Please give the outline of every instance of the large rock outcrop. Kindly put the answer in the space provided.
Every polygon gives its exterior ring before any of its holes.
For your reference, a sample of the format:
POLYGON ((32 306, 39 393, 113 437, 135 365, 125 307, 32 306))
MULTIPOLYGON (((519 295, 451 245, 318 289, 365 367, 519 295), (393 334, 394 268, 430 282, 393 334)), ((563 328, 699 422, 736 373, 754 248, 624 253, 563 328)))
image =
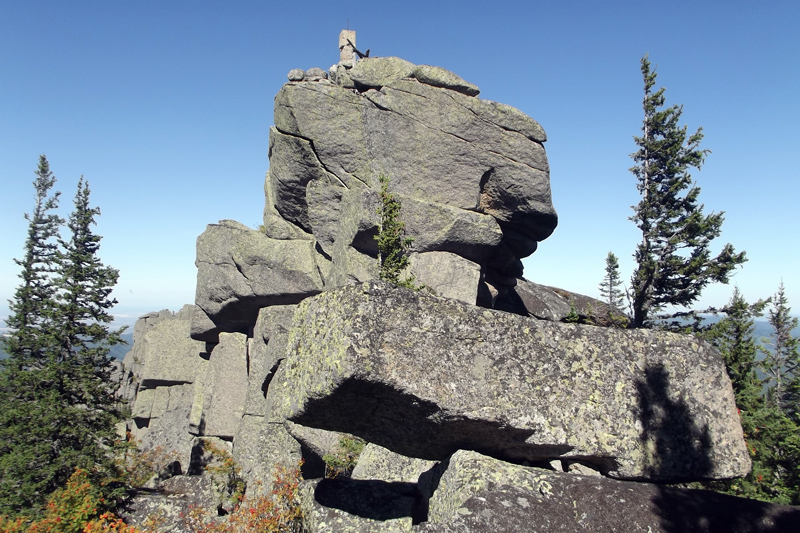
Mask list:
MULTIPOLYGON (((270 166, 265 183, 264 224, 260 233, 228 220, 212 226, 198 239, 196 305, 202 310, 193 323, 193 338, 215 342, 219 332, 244 332, 262 306, 293 303, 324 290, 377 277, 377 251, 379 175, 390 177, 390 189, 402 203, 406 231, 414 240, 413 254, 445 252, 459 256, 465 265, 450 267, 477 271, 477 275, 463 278, 455 292, 445 284, 442 291, 482 306, 521 309, 503 301, 514 299, 514 287, 523 270, 520 259, 534 253, 538 242, 550 236, 558 220, 551 201, 548 163, 543 145, 547 137, 539 123, 513 107, 477 98, 478 88, 439 66, 414 65, 398 58, 366 58, 353 65, 345 61, 327 75, 314 69, 290 73, 290 80, 275 97, 275 125, 270 131, 269 150, 270 166)), ((443 274, 430 260, 419 259, 414 274, 434 290, 443 274)))
POLYGON ((217 342, 219 332, 246 332, 255 322, 260 308, 269 306, 297 303, 306 297, 321 292, 324 286, 318 266, 319 255, 314 252, 314 243, 310 240, 288 240, 272 239, 235 221, 223 221, 211 226, 197 239, 197 264, 198 271, 196 301, 201 312, 194 316, 192 334, 195 339, 217 342))
POLYGON ((625 331, 538 321, 401 289, 378 281, 337 289, 304 301, 298 309, 286 360, 276 379, 282 388, 281 416, 301 424, 355 434, 403 455, 441 461, 459 448, 474 449, 509 461, 584 463, 610 476, 631 479, 672 480, 734 477, 748 473, 750 465, 727 373, 715 350, 691 337, 651 331, 625 331))
POLYGON ((197 302, 178 313, 152 313, 136 323, 133 348, 120 375, 120 399, 132 398, 130 429, 147 449, 162 448, 180 458, 165 475, 182 474, 165 485, 176 493, 142 496, 131 506, 140 516, 175 499, 174 509, 193 501, 189 492, 208 493, 201 506, 221 506, 202 474, 208 441, 233 455, 250 497, 270 494, 274 467, 303 465, 299 496, 307 531, 571 531, 582 528, 598 531, 791 530, 792 510, 698 491, 667 489, 649 482, 727 478, 746 474, 750 465, 728 378, 718 353, 693 337, 648 331, 624 331, 625 315, 589 297, 523 279, 521 260, 554 231, 557 219, 551 200, 544 131, 536 121, 510 106, 478 99, 479 88, 445 69, 389 58, 356 59, 354 31, 340 35, 341 61, 328 71, 294 69, 275 100, 275 125, 270 131, 263 226, 256 231, 230 219, 211 226, 197 239, 197 302), (378 282, 377 241, 381 174, 389 176, 390 190, 402 204, 401 218, 414 242, 408 271, 427 288, 419 293, 378 282), (324 479, 327 457, 342 452, 342 432, 368 441, 350 478, 324 479))

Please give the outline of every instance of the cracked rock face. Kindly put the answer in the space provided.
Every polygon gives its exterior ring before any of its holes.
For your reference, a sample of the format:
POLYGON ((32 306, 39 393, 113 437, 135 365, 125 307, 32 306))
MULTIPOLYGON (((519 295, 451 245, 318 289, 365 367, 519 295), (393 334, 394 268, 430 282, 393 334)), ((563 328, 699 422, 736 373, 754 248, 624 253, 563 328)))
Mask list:
POLYGON ((548 237, 556 227, 557 217, 551 201, 548 164, 543 144, 547 136, 537 122, 512 107, 479 99, 448 88, 435 87, 391 69, 388 75, 357 76, 359 67, 376 60, 362 60, 353 71, 353 79, 359 82, 360 91, 351 90, 327 81, 289 83, 282 88, 275 99, 275 128, 271 134, 271 164, 268 181, 274 192, 274 207, 278 215, 311 232, 305 195, 299 194, 312 181, 319 180, 330 187, 359 188, 376 188, 378 174, 388 174, 395 192, 429 203, 440 204, 470 213, 490 214, 503 229, 522 236, 506 241, 516 258, 526 257, 536 248, 534 243, 548 237))
POLYGON ((728 376, 716 351, 691 337, 643 330, 629 331, 539 321, 393 287, 381 282, 370 282, 329 291, 301 303, 295 315, 286 359, 272 382, 281 403, 274 408, 281 417, 303 425, 353 434, 405 456, 440 461, 458 449, 472 449, 509 461, 581 463, 615 478, 668 481, 725 478, 747 474, 750 464, 728 376))
MULTIPOLYGON (((200 310, 192 321, 192 338, 216 343, 219 332, 245 332, 262 306, 292 304, 323 290, 378 277, 377 254, 379 175, 389 176, 391 191, 402 204, 401 218, 414 241, 412 253, 448 252, 476 265, 480 274, 459 292, 472 303, 491 306, 492 298, 479 298, 489 284, 505 294, 523 272, 520 259, 534 253, 538 242, 548 237, 557 225, 557 216, 552 204, 544 130, 536 121, 513 107, 477 98, 478 88, 445 69, 424 65, 417 66, 395 57, 360 60, 351 70, 339 65, 328 78, 306 71, 293 71, 275 99, 274 127, 270 128, 269 147, 270 166, 265 182, 264 223, 261 234, 229 220, 212 226, 198 239, 196 304, 200 310)), ((441 269, 433 264, 413 273, 434 290, 450 290, 433 284, 441 269)))
POLYGON ((219 331, 247 333, 255 322, 261 307, 298 303, 304 298, 322 291, 324 286, 317 261, 321 256, 314 252, 314 241, 295 239, 274 239, 235 221, 223 221, 209 226, 198 239, 196 265, 198 269, 196 297, 196 305, 203 311, 192 318, 192 338, 217 343, 219 331))

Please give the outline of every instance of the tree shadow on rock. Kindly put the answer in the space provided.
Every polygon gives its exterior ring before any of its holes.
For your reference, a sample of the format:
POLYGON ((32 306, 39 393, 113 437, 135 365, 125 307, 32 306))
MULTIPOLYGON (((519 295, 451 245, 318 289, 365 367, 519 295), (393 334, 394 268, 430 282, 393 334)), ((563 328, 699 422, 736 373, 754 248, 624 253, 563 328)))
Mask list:
POLYGON ((349 478, 321 479, 314 492, 315 499, 321 506, 338 509, 354 515, 369 519, 382 521, 406 517, 413 517, 419 501, 417 483, 389 482, 374 480, 357 480, 349 478))
MULTIPOLYGON (((645 471, 649 479, 657 481, 695 481, 709 478, 712 474, 711 442, 707 424, 700 427, 694 421, 688 405, 683 399, 670 396, 670 377, 664 366, 659 364, 645 368, 645 379, 637 383, 642 429, 641 440, 646 453, 645 471)), ((655 513, 660 517, 662 530, 669 533, 700 532, 761 532, 796 531, 800 509, 721 494, 705 490, 695 490, 664 486, 660 486, 652 499, 655 513)))
POLYGON ((659 481, 674 481, 706 479, 712 471, 711 444, 707 424, 700 428, 694 421, 689 408, 682 398, 670 398, 670 381, 668 372, 662 364, 645 368, 645 379, 637 383, 637 388, 642 428, 640 439, 645 453, 645 472, 648 479, 659 481))
POLYGON ((800 524, 800 508, 775 504, 702 490, 681 489, 670 487, 660 487, 658 493, 652 500, 655 509, 661 520, 661 529, 668 533, 700 532, 717 533, 754 533, 758 532, 783 533, 797 532, 800 524))

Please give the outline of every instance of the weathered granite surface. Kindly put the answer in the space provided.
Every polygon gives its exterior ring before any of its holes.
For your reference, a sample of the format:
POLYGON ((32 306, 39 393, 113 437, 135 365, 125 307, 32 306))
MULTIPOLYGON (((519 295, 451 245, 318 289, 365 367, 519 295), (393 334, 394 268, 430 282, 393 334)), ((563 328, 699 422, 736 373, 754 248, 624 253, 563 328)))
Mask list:
POLYGON ((218 224, 211 224, 197 240, 197 279, 196 304, 210 320, 210 324, 202 321, 202 316, 193 318, 192 336, 196 339, 216 342, 219 331, 247 333, 255 322, 260 308, 272 305, 294 304, 308 296, 319 293, 324 287, 316 260, 318 256, 314 251, 314 242, 307 240, 287 240, 271 239, 264 234, 233 221, 222 221, 218 224), (216 329, 209 327, 211 322, 216 329))
POLYGON ((538 321, 394 287, 381 281, 335 289, 301 303, 295 315, 288 354, 273 382, 279 416, 307 426, 350 433, 406 456, 442 460, 458 449, 473 449, 515 462, 560 460, 577 461, 617 478, 661 480, 725 478, 746 474, 751 466, 738 420, 731 385, 719 355, 707 345, 691 337, 651 331, 627 331, 538 321))
POLYGON ((777 505, 700 490, 683 489, 570 474, 564 474, 506 463, 470 451, 459 451, 452 457, 429 504, 428 521, 414 529, 419 531, 443 533, 488 531, 505 532, 533 532, 540 533, 585 531, 600 532, 768 532, 794 531, 800 516, 800 508, 777 505))
POLYGON ((236 434, 245 410, 245 402, 248 389, 248 361, 246 336, 238 333, 221 333, 219 342, 212 351, 203 383, 203 413, 201 431, 203 435, 214 436, 230 439, 236 434))

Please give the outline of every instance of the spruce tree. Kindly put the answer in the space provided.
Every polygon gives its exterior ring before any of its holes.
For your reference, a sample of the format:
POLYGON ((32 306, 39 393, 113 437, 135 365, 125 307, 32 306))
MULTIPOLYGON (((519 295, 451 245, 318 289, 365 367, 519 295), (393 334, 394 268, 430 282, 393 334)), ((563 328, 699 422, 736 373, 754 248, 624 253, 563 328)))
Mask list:
POLYGON ((405 237, 405 225, 400 216, 402 205, 389 190, 389 177, 381 173, 379 180, 381 186, 380 195, 381 203, 377 211, 379 218, 379 232, 375 238, 378 248, 379 276, 382 280, 387 281, 396 285, 412 289, 418 289, 413 276, 408 276, 401 280, 401 275, 409 265, 408 253, 414 239, 410 237, 405 237))
POLYGON ((749 411, 755 409, 759 404, 761 399, 762 383, 756 373, 758 345, 753 335, 755 327, 755 318, 761 316, 768 302, 761 300, 751 305, 747 302, 737 287, 734 287, 734 291, 728 303, 722 310, 726 316, 708 328, 702 335, 718 349, 723 358, 734 392, 739 409, 749 411))
POLYGON ((760 300, 752 305, 747 302, 736 287, 732 296, 722 311, 727 316, 703 331, 702 336, 720 350, 732 383, 744 435, 752 461, 752 470, 746 477, 731 480, 710 482, 707 487, 734 495, 786 504, 797 502, 800 492, 797 482, 800 451, 796 424, 772 403, 764 400, 763 383, 756 374, 758 346, 753 334, 755 318, 762 315, 767 301, 760 300))
POLYGON ((605 275, 599 287, 602 300, 611 308, 622 310, 625 301, 623 300, 624 292, 621 288, 622 284, 621 277, 619 271, 619 264, 618 259, 613 252, 609 252, 606 258, 605 275))
POLYGON ((0 362, 0 472, 0 514, 13 514, 43 503, 45 495, 52 486, 47 461, 52 445, 50 430, 54 424, 58 406, 48 380, 53 373, 49 365, 55 341, 54 325, 57 321, 55 307, 56 290, 52 277, 57 270, 57 236, 63 220, 53 212, 58 206, 59 193, 51 191, 56 181, 43 154, 40 159, 34 182, 35 204, 31 214, 25 214, 28 226, 23 259, 14 261, 21 267, 20 277, 21 282, 9 304, 10 314, 6 322, 11 331, 3 340, 3 347, 9 358, 0 362))
POLYGON ((28 229, 23 258, 13 260, 22 269, 19 275, 21 282, 9 304, 10 313, 5 323, 10 330, 9 335, 2 339, 4 349, 11 357, 2 363, 7 367, 40 368, 45 357, 44 352, 49 342, 46 338, 49 327, 52 323, 55 289, 51 277, 56 268, 57 245, 56 240, 59 230, 64 221, 54 212, 58 207, 60 193, 51 191, 56 181, 49 167, 49 163, 45 155, 41 155, 33 184, 35 191, 35 203, 33 213, 23 215, 28 222, 28 229))
POLYGON ((116 420, 113 394, 108 377, 110 372, 109 347, 120 342, 119 331, 109 331, 110 307, 116 302, 109 296, 118 276, 117 271, 103 265, 98 258, 100 236, 93 235, 91 227, 100 211, 89 206, 89 187, 81 180, 68 225, 70 236, 55 243, 28 245, 42 241, 42 234, 51 239, 57 232, 56 218, 50 217, 49 232, 38 231, 41 206, 55 207, 54 203, 42 200, 53 183, 52 176, 41 160, 38 175, 51 177, 37 181, 37 201, 26 246, 26 259, 30 248, 48 250, 41 262, 21 261, 23 283, 11 303, 16 312, 11 318, 10 356, 0 373, 0 514, 36 513, 51 493, 64 484, 76 468, 85 469, 98 479, 110 474, 109 446, 114 436, 113 425, 116 420), (25 323, 26 298, 40 305, 42 315, 25 323), (29 284, 39 290, 34 298, 28 297, 34 292, 22 290, 29 284), (38 273, 34 284, 28 283, 29 270, 38 273))
POLYGON ((58 324, 56 335, 58 342, 52 363, 59 370, 56 382, 65 415, 77 423, 68 424, 61 428, 57 439, 69 444, 57 451, 69 477, 76 466, 96 471, 109 468, 107 447, 115 437, 113 426, 118 417, 114 392, 110 387, 111 360, 109 348, 122 342, 120 335, 124 329, 113 331, 108 328, 114 317, 108 312, 118 302, 110 296, 119 276, 117 270, 103 264, 98 256, 101 237, 93 233, 92 226, 96 224, 95 217, 100 215, 100 208, 90 206, 90 186, 80 178, 74 202, 74 209, 68 220, 68 238, 60 240, 59 273, 55 280, 58 290, 56 313, 58 324))
POLYGON ((797 405, 795 396, 797 380, 800 373, 800 357, 798 341, 792 334, 792 330, 798 327, 798 318, 790 316, 791 310, 788 303, 782 281, 773 299, 772 306, 768 313, 768 320, 773 330, 770 338, 764 341, 769 348, 763 350, 765 356, 762 362, 762 368, 768 377, 769 397, 772 403, 786 413, 793 416, 797 415, 797 405))
POLYGON ((665 108, 664 87, 654 91, 656 76, 646 55, 640 62, 644 81, 643 120, 642 136, 633 137, 639 149, 631 156, 636 164, 630 170, 636 177, 641 200, 634 208, 634 215, 630 217, 641 231, 642 237, 634 255, 637 265, 631 281, 633 319, 630 327, 646 327, 664 306, 688 306, 697 300, 705 287, 712 282, 727 283, 734 268, 746 261, 744 252, 736 254, 731 244, 726 244, 716 257, 712 257, 709 247, 712 240, 720 235, 724 213, 703 214, 703 205, 698 203, 700 188, 695 185, 689 172, 690 168, 700 169, 709 150, 699 148, 703 138, 702 129, 689 136, 686 126, 679 125, 683 107, 675 105, 665 108))

